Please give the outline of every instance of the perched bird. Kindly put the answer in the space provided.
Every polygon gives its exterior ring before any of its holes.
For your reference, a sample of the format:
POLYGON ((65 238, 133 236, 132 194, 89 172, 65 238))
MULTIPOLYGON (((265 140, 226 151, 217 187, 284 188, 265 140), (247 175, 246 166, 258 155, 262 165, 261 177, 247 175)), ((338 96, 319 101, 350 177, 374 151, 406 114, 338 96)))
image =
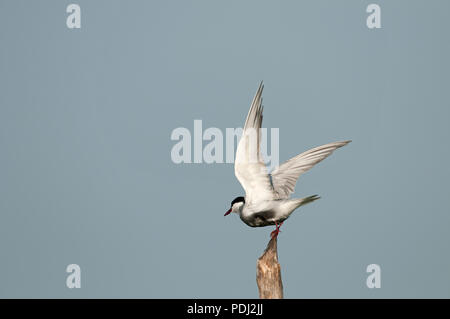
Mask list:
POLYGON ((335 150, 351 142, 350 140, 325 144, 302 153, 288 160, 269 173, 262 159, 260 150, 261 128, 263 113, 262 99, 263 83, 261 82, 253 100, 247 116, 240 141, 237 148, 235 162, 235 174, 245 191, 245 197, 237 197, 231 203, 231 208, 224 214, 237 213, 243 222, 252 227, 261 227, 275 224, 276 228, 270 235, 276 237, 280 231, 280 227, 296 208, 321 198, 316 195, 300 198, 289 198, 294 189, 299 176, 327 157, 335 150))

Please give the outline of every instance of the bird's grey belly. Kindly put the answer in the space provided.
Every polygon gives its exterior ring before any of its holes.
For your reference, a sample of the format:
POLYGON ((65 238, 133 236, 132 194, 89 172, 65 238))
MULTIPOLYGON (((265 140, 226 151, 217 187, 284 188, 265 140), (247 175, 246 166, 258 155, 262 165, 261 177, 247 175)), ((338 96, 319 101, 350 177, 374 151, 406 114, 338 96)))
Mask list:
POLYGON ((275 225, 275 221, 278 223, 283 221, 281 220, 277 220, 275 219, 276 213, 274 210, 267 210, 265 211, 258 212, 247 216, 240 216, 243 222, 252 227, 260 227, 272 225, 275 225))

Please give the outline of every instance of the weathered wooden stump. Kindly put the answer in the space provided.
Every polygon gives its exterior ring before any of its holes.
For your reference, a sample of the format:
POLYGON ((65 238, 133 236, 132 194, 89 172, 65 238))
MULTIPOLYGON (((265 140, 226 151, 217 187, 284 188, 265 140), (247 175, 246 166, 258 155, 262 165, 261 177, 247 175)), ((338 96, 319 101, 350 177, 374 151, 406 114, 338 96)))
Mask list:
POLYGON ((277 245, 277 237, 273 237, 269 242, 262 256, 258 259, 257 264, 257 272, 256 279, 258 287, 259 293, 259 298, 264 299, 283 299, 283 288, 281 276, 281 267, 278 262, 277 245))

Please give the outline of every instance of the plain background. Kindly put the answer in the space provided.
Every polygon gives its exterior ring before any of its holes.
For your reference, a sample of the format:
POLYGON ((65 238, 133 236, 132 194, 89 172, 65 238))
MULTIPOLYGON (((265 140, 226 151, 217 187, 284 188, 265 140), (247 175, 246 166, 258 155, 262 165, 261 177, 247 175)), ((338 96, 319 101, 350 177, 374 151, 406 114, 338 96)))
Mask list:
POLYGON ((245 226, 236 215, 223 217, 232 199, 244 193, 234 175, 233 164, 174 164, 170 158, 172 130, 180 126, 192 130, 194 118, 203 120, 204 127, 241 127, 259 82, 264 79, 264 127, 280 127, 280 158, 281 162, 309 148, 345 138, 354 141, 302 176, 294 192, 297 198, 318 193, 323 199, 296 211, 283 226, 278 243, 286 298, 333 298, 450 297, 449 216, 449 105, 450 44, 448 40, 450 3, 446 1, 376 1, 381 7, 382 29, 369 30, 366 25, 368 1, 76 1, 81 7, 81 30, 71 30, 66 27, 68 1, 1 1, 0 5, 0 297, 87 298, 95 297, 180 298, 258 297, 255 279, 256 260, 264 250, 272 227, 256 229, 245 226), (67 264, 79 263, 82 273, 82 289, 66 288, 67 264), (381 289, 366 288, 366 266, 373 263, 381 265, 381 289))

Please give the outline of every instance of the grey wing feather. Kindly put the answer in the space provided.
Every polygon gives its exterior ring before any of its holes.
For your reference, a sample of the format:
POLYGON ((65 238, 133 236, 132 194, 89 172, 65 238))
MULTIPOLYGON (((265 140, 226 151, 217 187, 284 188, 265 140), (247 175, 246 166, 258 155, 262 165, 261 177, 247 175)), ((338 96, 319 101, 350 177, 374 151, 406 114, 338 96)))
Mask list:
POLYGON ((335 150, 351 142, 350 140, 346 141, 336 142, 323 145, 304 152, 290 159, 282 164, 271 172, 271 179, 274 190, 280 199, 288 198, 294 191, 297 180, 301 174, 307 171, 330 155, 335 150))

